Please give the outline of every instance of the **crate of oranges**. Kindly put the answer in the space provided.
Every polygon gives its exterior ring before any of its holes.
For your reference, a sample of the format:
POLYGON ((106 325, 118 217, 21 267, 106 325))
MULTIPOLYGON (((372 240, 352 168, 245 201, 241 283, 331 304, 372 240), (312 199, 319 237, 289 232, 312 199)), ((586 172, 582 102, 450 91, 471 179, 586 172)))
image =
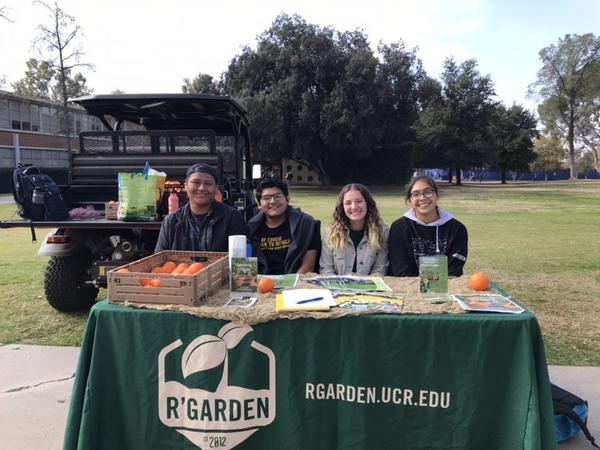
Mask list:
POLYGON ((214 252, 176 251, 166 250, 152 255, 115 269, 108 272, 108 295, 110 303, 122 303, 126 301, 140 303, 197 305, 208 295, 217 290, 229 280, 228 252, 214 252))

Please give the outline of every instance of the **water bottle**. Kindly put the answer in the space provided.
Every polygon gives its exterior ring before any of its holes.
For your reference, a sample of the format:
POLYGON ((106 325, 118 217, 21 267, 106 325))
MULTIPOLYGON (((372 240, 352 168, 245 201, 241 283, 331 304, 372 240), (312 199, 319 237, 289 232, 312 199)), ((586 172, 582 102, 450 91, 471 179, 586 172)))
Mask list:
POLYGON ((177 195, 174 190, 172 190, 169 196, 168 201, 168 213, 170 214, 174 214, 179 208, 179 200, 177 195))
POLYGON ((43 221, 45 217, 44 192, 41 188, 36 187, 33 192, 32 197, 32 220, 37 221, 43 221))

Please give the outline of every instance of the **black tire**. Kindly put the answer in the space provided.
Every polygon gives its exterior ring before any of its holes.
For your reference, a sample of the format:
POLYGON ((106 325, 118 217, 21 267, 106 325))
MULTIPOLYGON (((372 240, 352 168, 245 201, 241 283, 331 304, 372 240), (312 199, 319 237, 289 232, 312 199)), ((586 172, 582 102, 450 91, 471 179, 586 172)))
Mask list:
POLYGON ((44 288, 47 301, 54 308, 60 311, 67 312, 87 309, 94 305, 99 289, 83 283, 90 279, 91 258, 83 252, 79 254, 62 257, 51 257, 46 268, 44 280, 44 288))

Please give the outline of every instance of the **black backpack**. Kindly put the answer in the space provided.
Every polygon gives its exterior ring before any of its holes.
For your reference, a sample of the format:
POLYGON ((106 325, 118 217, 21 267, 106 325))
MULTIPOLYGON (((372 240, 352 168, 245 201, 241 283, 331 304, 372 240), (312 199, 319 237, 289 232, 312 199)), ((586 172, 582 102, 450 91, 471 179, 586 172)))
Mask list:
POLYGON ((25 219, 34 220, 57 221, 66 219, 68 216, 68 209, 57 184, 47 175, 39 171, 35 166, 19 163, 18 167, 13 172, 11 182, 11 189, 15 202, 19 209, 18 214, 25 219), (37 210, 33 204, 33 193, 37 189, 38 193, 43 193, 43 208, 37 210))
POLYGON ((586 425, 587 421, 588 405, 586 401, 571 393, 551 383, 552 396, 556 428, 556 438, 559 443, 575 436, 580 429, 594 447, 599 448, 589 431, 586 425))

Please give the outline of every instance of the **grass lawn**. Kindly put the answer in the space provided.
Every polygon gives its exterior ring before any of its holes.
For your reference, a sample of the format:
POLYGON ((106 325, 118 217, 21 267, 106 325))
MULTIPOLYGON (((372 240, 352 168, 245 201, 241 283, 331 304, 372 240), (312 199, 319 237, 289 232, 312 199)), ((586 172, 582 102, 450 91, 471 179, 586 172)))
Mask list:
MULTIPOLYGON (((549 364, 600 366, 600 327, 597 322, 600 315, 600 182, 590 181, 567 182, 511 183, 507 185, 469 183, 459 187, 442 184, 440 206, 452 213, 467 226, 469 233, 469 254, 465 272, 485 271, 508 292, 535 313, 542 327, 549 364)), ((45 258, 36 258, 38 245, 31 243, 29 230, 25 229, 0 230, 0 283, 3 312, 0 318, 0 343, 27 343, 61 345, 79 345, 87 314, 66 314, 55 311, 44 300, 42 283, 45 258)), ((338 190, 297 189, 292 187, 292 204, 300 207, 322 221, 322 230, 329 225, 338 190)), ((384 221, 389 224, 407 210, 400 187, 372 188, 384 221)), ((14 205, 0 205, 0 219, 8 219, 14 211, 14 205)), ((42 238, 45 232, 39 229, 38 238, 42 238)))

